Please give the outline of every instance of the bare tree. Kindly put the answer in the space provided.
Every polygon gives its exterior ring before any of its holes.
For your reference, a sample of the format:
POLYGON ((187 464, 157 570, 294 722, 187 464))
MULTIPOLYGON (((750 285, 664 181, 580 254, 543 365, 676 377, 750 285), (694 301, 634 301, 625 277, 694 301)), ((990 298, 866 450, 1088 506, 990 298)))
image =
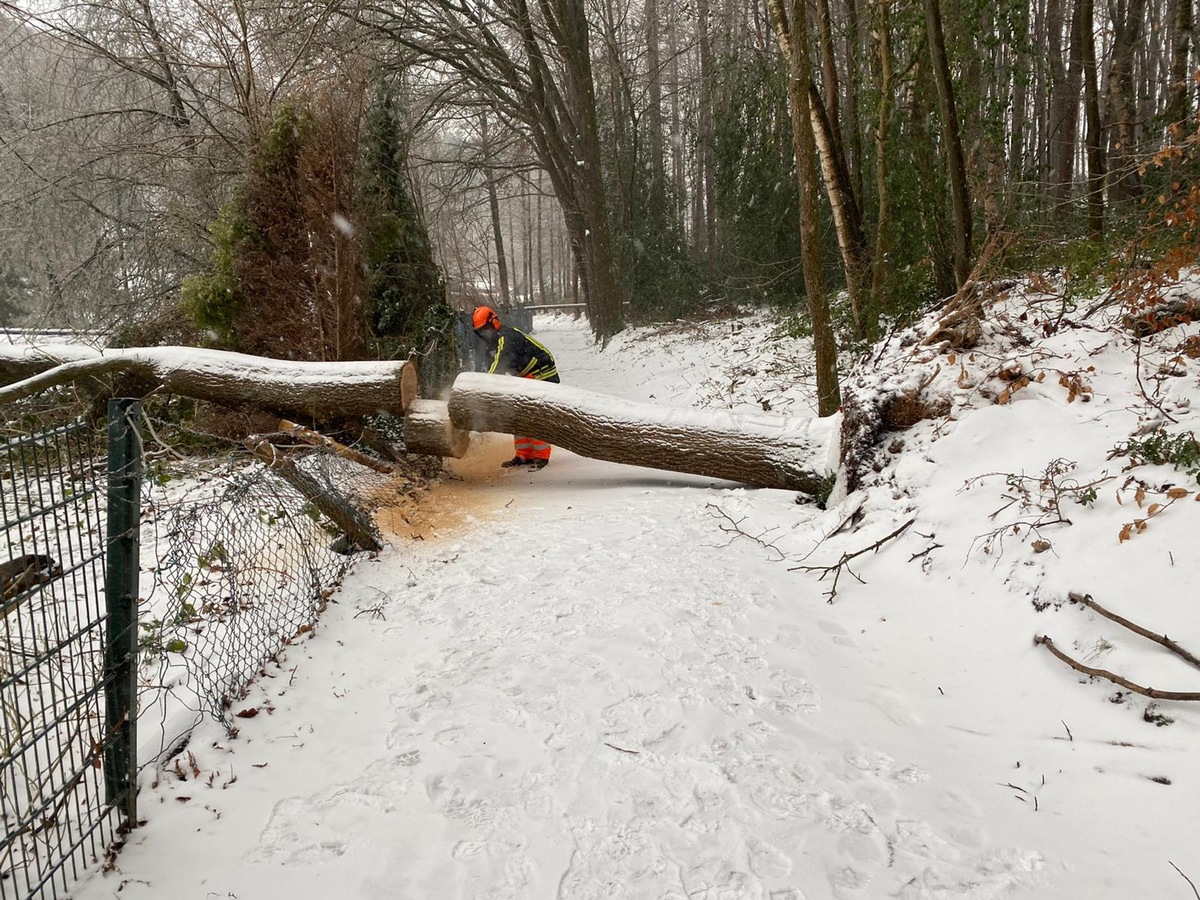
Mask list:
POLYGON ((525 0, 498 0, 489 4, 468 5, 439 0, 433 3, 398 7, 367 2, 340 7, 341 13, 397 45, 417 53, 447 74, 459 79, 486 98, 494 116, 527 140, 549 177, 560 202, 583 283, 590 323, 595 335, 604 341, 623 327, 619 265, 610 228, 608 203, 603 178, 588 26, 583 0, 545 0, 532 9, 525 0))
POLYGON ((960 289, 969 278, 971 267, 972 223, 972 211, 954 92, 946 50, 939 0, 924 0, 925 20, 930 52, 932 74, 937 90, 943 128, 943 137, 948 162, 952 217, 954 222, 954 261, 956 281, 960 289))
POLYGON ((810 93, 812 74, 806 13, 802 0, 791 0, 786 10, 782 0, 767 0, 776 38, 787 64, 789 101, 798 185, 800 193, 800 242, 806 294, 813 335, 819 416, 833 415, 840 406, 840 389, 837 371, 837 349, 832 327, 826 288, 819 225, 816 148, 813 135, 810 93))

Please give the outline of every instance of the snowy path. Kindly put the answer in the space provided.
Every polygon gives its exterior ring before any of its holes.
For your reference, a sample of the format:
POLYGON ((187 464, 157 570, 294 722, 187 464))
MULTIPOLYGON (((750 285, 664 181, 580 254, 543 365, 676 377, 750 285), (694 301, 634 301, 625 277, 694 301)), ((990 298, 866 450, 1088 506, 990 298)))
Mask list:
MULTIPOLYGON (((588 460, 558 449, 543 473, 499 471, 511 445, 498 437, 473 451, 477 463, 441 490, 462 509, 422 541, 401 535, 376 561, 361 563, 312 637, 293 649, 244 704, 267 712, 245 720, 239 739, 226 743, 212 727, 192 741, 190 760, 142 791, 147 827, 134 833, 115 874, 91 879, 74 896, 138 898, 547 898, 660 898, 673 900, 1082 896, 1050 889, 1044 859, 1008 828, 993 836, 976 785, 964 784, 960 768, 935 779, 927 768, 980 738, 928 727, 890 684, 897 673, 871 673, 870 646, 823 602, 816 580, 798 578, 765 547, 724 533, 716 505, 751 497, 796 519, 812 516, 785 492, 767 492, 588 460)), ((557 351, 566 380, 646 400, 651 380, 606 371, 607 362, 570 328, 542 336, 557 351)), ((1027 844, 1038 848, 1060 824, 1042 819, 1027 844)))

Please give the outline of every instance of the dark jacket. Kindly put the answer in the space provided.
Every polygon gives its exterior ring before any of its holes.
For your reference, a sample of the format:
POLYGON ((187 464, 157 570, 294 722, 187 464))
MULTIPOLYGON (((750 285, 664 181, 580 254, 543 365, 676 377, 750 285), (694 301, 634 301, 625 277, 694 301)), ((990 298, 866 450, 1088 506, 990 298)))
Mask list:
POLYGON ((554 358, 550 351, 539 342, 514 327, 502 325, 500 329, 484 333, 484 339, 494 348, 494 358, 488 370, 489 374, 507 374, 549 381, 557 383, 559 379, 554 358))

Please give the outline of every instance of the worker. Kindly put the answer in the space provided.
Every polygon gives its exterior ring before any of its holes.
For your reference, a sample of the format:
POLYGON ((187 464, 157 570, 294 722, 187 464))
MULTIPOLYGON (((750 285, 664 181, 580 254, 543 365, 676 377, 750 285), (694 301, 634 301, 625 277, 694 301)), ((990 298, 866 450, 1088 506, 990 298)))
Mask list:
MULTIPOLYGON (((473 327, 476 333, 493 351, 494 355, 488 370, 489 374, 501 373, 556 383, 560 381, 553 355, 546 347, 515 327, 503 325, 495 311, 487 306, 479 306, 473 312, 473 327)), ((536 470, 547 466, 551 453, 551 445, 533 438, 514 436, 515 457, 501 464, 505 468, 527 465, 536 470)))

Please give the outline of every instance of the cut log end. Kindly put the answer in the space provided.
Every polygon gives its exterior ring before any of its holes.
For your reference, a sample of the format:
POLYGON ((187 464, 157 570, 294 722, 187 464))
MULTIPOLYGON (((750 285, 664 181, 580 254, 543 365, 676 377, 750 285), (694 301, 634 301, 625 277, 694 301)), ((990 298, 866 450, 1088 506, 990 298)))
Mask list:
POLYGON ((415 360, 411 360, 400 370, 400 401, 401 409, 406 415, 418 397, 420 389, 418 368, 415 360))
POLYGON ((447 402, 425 399, 414 399, 408 408, 404 420, 404 439, 406 452, 459 459, 465 455, 469 446, 470 432, 457 427, 451 422, 447 402))

